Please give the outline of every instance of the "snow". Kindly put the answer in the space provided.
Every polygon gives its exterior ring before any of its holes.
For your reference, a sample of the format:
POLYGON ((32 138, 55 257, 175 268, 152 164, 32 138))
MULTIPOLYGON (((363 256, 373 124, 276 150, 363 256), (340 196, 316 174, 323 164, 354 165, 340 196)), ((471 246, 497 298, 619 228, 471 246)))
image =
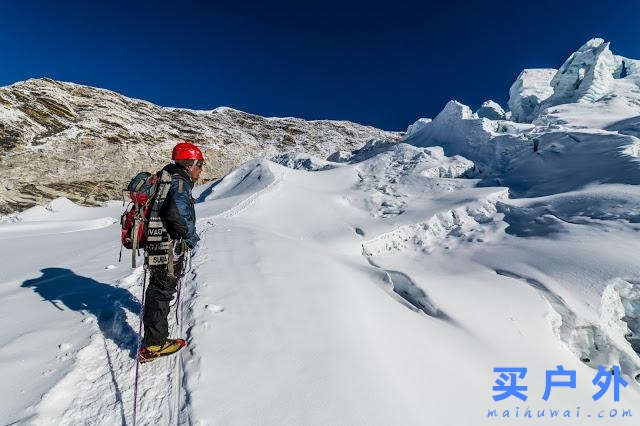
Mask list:
POLYGON ((530 122, 533 120, 541 102, 545 100, 554 93, 550 83, 557 71, 554 69, 525 69, 519 75, 509 90, 509 96, 508 106, 510 110, 512 120, 518 122, 530 122))
MULTIPOLYGON (((553 105, 528 124, 483 117, 453 100, 432 120, 419 120, 400 143, 373 138, 360 149, 332 154, 327 161, 299 152, 250 160, 227 175, 194 189, 200 239, 182 288, 182 302, 170 313, 171 335, 186 337, 189 346, 176 356, 141 366, 139 424, 390 425, 476 425, 496 423, 486 411, 510 409, 513 424, 550 424, 550 420, 513 418, 514 407, 581 409, 582 416, 574 424, 598 424, 597 411, 640 407, 640 262, 635 254, 640 246, 640 184, 638 120, 633 114, 633 61, 627 75, 613 81, 612 92, 595 101, 553 105), (527 366, 528 401, 493 402, 494 366, 527 366), (620 402, 613 403, 611 393, 595 402, 592 380, 599 366, 619 365, 629 386, 620 390, 620 402), (545 372, 560 365, 577 373, 576 389, 553 388, 549 402, 544 402, 545 372)), ((62 198, 0 221, 0 255, 5 260, 0 278, 0 370, 6 382, 1 392, 0 418, 11 424, 131 424, 133 403, 133 369, 143 270, 129 268, 129 250, 118 264, 120 202, 94 208, 82 207, 62 198)), ((602 47, 593 41, 584 52, 602 47)))
POLYGON ((558 70, 524 70, 510 89, 509 107, 515 121, 552 125, 557 124, 567 125, 577 128, 603 128, 618 121, 640 115, 640 93, 638 89, 640 81, 640 63, 636 60, 613 54, 609 43, 597 37, 588 41, 575 52, 570 55, 558 70))
POLYGON ((492 120, 501 120, 505 119, 505 112, 501 106, 497 103, 491 100, 488 100, 483 103, 479 109, 475 113, 478 118, 486 118, 492 120))
POLYGON ((440 146, 444 148, 444 153, 449 156, 459 155, 469 158, 482 168, 487 167, 499 160, 500 153, 505 149, 512 149, 519 145, 515 139, 525 130, 530 130, 531 126, 521 126, 515 123, 504 121, 495 121, 475 116, 469 107, 453 100, 447 103, 442 111, 430 122, 425 124, 418 130, 406 136, 401 140, 407 143, 418 146, 440 146), (517 136, 511 136, 513 132, 517 136))
POLYGON ((602 39, 597 38, 588 41, 565 61, 551 81, 554 91, 553 95, 544 102, 542 106, 549 106, 571 102, 594 102, 609 91, 613 82, 614 57, 609 48, 609 43, 605 43, 602 39))
MULTIPOLYGON (((288 153, 279 154, 271 158, 272 161, 291 168, 312 171, 318 171, 327 170, 336 167, 331 161, 327 161, 316 158, 308 154, 296 152, 286 152, 288 153)), ((338 159, 340 158, 338 153, 338 159)))
POLYGON ((352 155, 350 151, 340 150, 339 150, 327 156, 327 161, 338 163, 348 162, 352 155))
POLYGON ((453 100, 447 103, 444 108, 431 122, 423 124, 420 129, 407 135, 404 140, 417 145, 414 141, 420 140, 424 141, 428 140, 431 145, 443 145, 445 141, 449 142, 446 147, 452 152, 460 150, 464 147, 468 147, 473 144, 482 145, 491 138, 492 132, 496 128, 491 120, 483 119, 478 119, 474 115, 469 107, 453 100))
MULTIPOLYGON (((602 98, 597 102, 592 104, 582 103, 571 103, 559 105, 545 109, 544 112, 533 121, 533 125, 550 127, 557 126, 561 126, 566 128, 587 129, 624 130, 624 124, 634 120, 640 113, 637 107, 630 103, 627 99, 614 93, 602 98)), ((630 92, 635 90, 636 84, 631 82, 622 83, 627 86, 630 92)))
POLYGON ((417 120, 412 124, 408 126, 405 137, 406 136, 407 136, 417 132, 418 131, 425 125, 432 121, 430 118, 420 118, 417 120))

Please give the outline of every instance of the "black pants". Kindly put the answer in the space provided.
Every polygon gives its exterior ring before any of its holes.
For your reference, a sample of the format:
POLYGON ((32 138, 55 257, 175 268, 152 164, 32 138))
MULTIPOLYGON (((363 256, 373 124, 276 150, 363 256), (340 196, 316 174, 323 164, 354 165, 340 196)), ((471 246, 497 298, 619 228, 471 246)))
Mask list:
POLYGON ((144 346, 163 345, 168 337, 168 317, 170 310, 170 303, 176 290, 177 283, 182 274, 184 266, 184 254, 174 264, 174 268, 175 278, 168 277, 168 272, 166 266, 157 266, 149 268, 150 276, 149 285, 146 291, 143 321, 144 325, 144 346))

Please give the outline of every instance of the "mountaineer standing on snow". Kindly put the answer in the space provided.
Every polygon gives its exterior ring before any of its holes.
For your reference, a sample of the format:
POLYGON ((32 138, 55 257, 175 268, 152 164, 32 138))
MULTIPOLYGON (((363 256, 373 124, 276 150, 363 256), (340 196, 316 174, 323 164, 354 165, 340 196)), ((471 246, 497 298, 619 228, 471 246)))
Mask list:
MULTIPOLYGON (((199 240, 196 231, 196 221, 194 203, 191 192, 194 184, 199 178, 204 162, 204 157, 200 149, 192 143, 182 142, 174 147, 172 154, 174 162, 165 166, 159 175, 165 171, 172 177, 166 197, 159 211, 159 216, 168 236, 154 241, 162 241, 155 244, 155 251, 150 241, 146 247, 157 255, 166 256, 166 260, 155 265, 150 260, 149 265, 150 276, 149 285, 146 291, 143 321, 144 325, 144 341, 139 353, 139 359, 143 362, 162 356, 173 354, 186 345, 185 340, 178 338, 168 339, 168 316, 170 309, 170 304, 178 282, 184 274, 185 262, 189 250, 193 249, 199 240)), ((151 233, 147 240, 152 241, 151 233)))

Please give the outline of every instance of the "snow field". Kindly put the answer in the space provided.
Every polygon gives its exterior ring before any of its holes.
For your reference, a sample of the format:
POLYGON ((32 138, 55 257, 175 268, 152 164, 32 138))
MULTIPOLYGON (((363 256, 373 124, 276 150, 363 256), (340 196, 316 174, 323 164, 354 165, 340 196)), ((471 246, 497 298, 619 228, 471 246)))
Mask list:
MULTIPOLYGON (((493 424, 487 410, 549 407, 572 410, 579 406, 584 414, 575 424, 603 423, 587 416, 614 407, 635 410, 640 404, 640 261, 640 204, 637 118, 640 114, 636 62, 610 53, 608 44, 595 38, 573 53, 560 70, 525 70, 511 90, 510 110, 501 118, 500 107, 488 102, 478 113, 452 100, 434 120, 418 119, 401 143, 373 140, 353 152, 337 152, 324 160, 293 152, 272 159, 254 158, 218 181, 195 189, 200 239, 182 289, 178 326, 171 311, 172 335, 186 337, 189 345, 177 355, 141 367, 139 424, 416 425, 493 424), (527 367, 528 401, 494 402, 495 366, 527 367), (621 390, 621 401, 614 404, 610 394, 595 402, 592 381, 597 367, 619 365, 629 386, 621 390), (546 371, 560 365, 577 373, 577 389, 554 388, 549 402, 542 401, 546 371)), ((117 264, 120 204, 110 203, 101 208, 83 208, 62 199, 2 219, 0 255, 9 260, 0 277, 0 369, 8 384, 1 392, 0 418, 19 424, 129 424, 132 416, 133 373, 142 269, 129 270, 126 251, 123 264, 117 264)), ((549 419, 508 419, 513 424, 550 424, 549 419)))

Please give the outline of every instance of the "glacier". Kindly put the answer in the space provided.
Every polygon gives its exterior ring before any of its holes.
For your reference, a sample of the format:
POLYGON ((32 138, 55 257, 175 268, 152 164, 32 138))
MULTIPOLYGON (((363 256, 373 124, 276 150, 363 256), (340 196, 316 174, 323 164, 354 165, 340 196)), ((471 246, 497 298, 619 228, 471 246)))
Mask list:
POLYGON ((538 110, 541 103, 554 93, 550 83, 557 71, 554 69, 525 69, 520 74, 510 88, 508 104, 511 114, 511 119, 517 122, 531 122, 535 116, 536 111, 538 110))
POLYGON ((481 106, 475 113, 478 118, 486 118, 492 120, 499 120, 507 118, 505 112, 501 106, 497 103, 491 100, 489 100, 484 102, 481 106))
MULTIPOLYGON (((142 367, 140 424, 390 425, 428 425, 495 424, 487 410, 554 406, 583 412, 575 424, 592 424, 585 415, 611 408, 636 410, 640 403, 640 262, 635 254, 640 246, 640 92, 636 61, 612 54, 610 44, 593 38, 571 55, 558 69, 526 69, 511 87, 508 112, 492 101, 475 110, 452 99, 436 117, 416 120, 400 141, 373 139, 357 149, 337 151, 325 158, 301 151, 256 156, 220 179, 195 188, 200 241, 184 283, 182 302, 170 316, 172 334, 185 336, 190 344, 180 355, 142 367), (495 366, 527 366, 528 402, 496 403, 491 399, 495 366), (591 381, 599 365, 619 365, 628 386, 620 391, 621 402, 594 401, 591 381), (577 373, 576 389, 554 389, 549 404, 540 398, 545 388, 545 371, 560 365, 577 373)), ((0 285, 0 310, 3 320, 0 370, 9 385, 1 389, 0 418, 14 424, 129 424, 132 412, 133 361, 143 269, 117 262, 120 203, 111 200, 100 207, 84 207, 63 198, 0 219, 0 253, 6 260, 0 285)), ((549 419, 511 418, 509 423, 546 425, 549 419)))

